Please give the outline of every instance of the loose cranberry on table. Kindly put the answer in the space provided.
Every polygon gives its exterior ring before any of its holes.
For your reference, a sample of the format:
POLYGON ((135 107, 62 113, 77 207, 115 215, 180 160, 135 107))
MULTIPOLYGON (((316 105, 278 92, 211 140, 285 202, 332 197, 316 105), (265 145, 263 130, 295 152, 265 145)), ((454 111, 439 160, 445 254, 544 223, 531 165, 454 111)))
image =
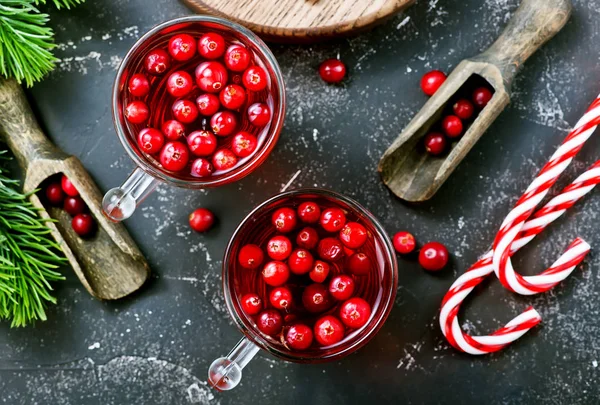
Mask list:
POLYGON ((446 74, 438 70, 433 70, 423 75, 421 79, 420 85, 422 90, 426 95, 431 96, 439 89, 446 79, 446 74))
POLYGON ((344 327, 341 321, 332 315, 328 315, 317 320, 314 326, 314 335, 317 342, 323 346, 329 346, 340 342, 344 337, 344 327))
POLYGON ((291 326, 288 331, 286 335, 286 342, 292 349, 297 350, 304 350, 310 347, 312 343, 313 339, 313 333, 311 329, 307 326, 303 324, 297 324, 291 326))
POLYGON ((78 235, 83 237, 90 235, 94 231, 95 225, 94 221, 92 216, 88 214, 83 213, 77 215, 72 219, 71 224, 73 229, 78 235))
POLYGON ((47 186, 45 192, 46 198, 51 205, 58 206, 62 205, 65 198, 65 194, 60 184, 58 183, 52 183, 47 186))
POLYGON ((449 254, 447 248, 442 244, 438 242, 431 242, 424 244, 420 251, 418 260, 420 265, 426 270, 431 271, 438 271, 445 267, 448 262, 449 258, 449 254))
POLYGON ((483 109, 489 102, 493 96, 493 94, 489 89, 484 87, 481 87, 476 89, 473 93, 472 98, 473 102, 479 109, 483 109))
POLYGON ((237 127, 237 119, 235 114, 229 111, 221 111, 214 114, 211 118, 210 125, 214 133, 219 136, 226 136, 230 135, 234 132, 237 127))
POLYGON ((225 42, 224 38, 220 35, 216 33, 211 32, 203 35, 198 42, 198 50, 200 54, 207 59, 216 59, 222 56, 225 52, 225 42))
POLYGON ((243 87, 239 85, 235 84, 229 84, 222 89, 219 95, 219 99, 222 105, 226 108, 232 110, 236 110, 244 104, 246 100, 246 93, 243 87))
POLYGON ((160 153, 159 159, 161 164, 165 170, 176 172, 182 170, 187 164, 189 160, 189 152, 187 147, 182 143, 178 141, 173 141, 165 144, 163 148, 160 153))
POLYGON ((342 244, 337 238, 328 237, 320 240, 318 245, 317 250, 319 257, 324 260, 334 262, 338 260, 343 256, 344 252, 342 244))
POLYGON ((200 89, 206 92, 213 93, 219 92, 224 87, 228 80, 228 74, 226 68, 221 63, 214 61, 207 61, 209 62, 204 62, 198 65, 195 71, 195 77, 196 83, 200 89))
POLYGON ((356 222, 349 222, 341 229, 339 234, 339 238, 342 242, 346 246, 352 249, 356 249, 362 246, 366 242, 367 238, 367 232, 365 228, 360 224, 356 222))
POLYGON ((247 113, 249 121, 255 126, 262 127, 268 124, 270 120, 271 116, 270 110, 266 104, 262 103, 254 103, 248 107, 247 113))
POLYGON ((191 213, 189 217, 189 221, 190 227, 194 230, 198 232, 205 232, 209 230, 213 225, 215 221, 214 214, 210 210, 203 208, 198 208, 191 213))
POLYGON ((195 177, 206 177, 210 176, 214 172, 214 168, 211 162, 206 159, 202 158, 198 158, 193 161, 191 167, 191 175, 195 177))
POLYGON ((73 197, 69 196, 64 201, 63 208, 69 215, 74 216, 86 212, 87 207, 84 201, 78 196, 73 197))
POLYGON ((137 140, 139 146, 142 151, 148 154, 154 154, 159 152, 163 146, 165 141, 163 134, 159 130, 152 128, 144 128, 139 132, 137 140))
POLYGON ((281 315, 277 310, 273 310, 269 309, 264 311, 259 314, 256 321, 257 327, 261 332, 267 335, 271 336, 275 335, 280 332, 283 326, 283 319, 281 315))
POLYGON ((474 108, 473 104, 469 101, 465 99, 461 99, 456 102, 453 106, 453 110, 456 116, 463 120, 467 120, 471 118, 474 112, 474 108))
POLYGON ((335 277, 330 281, 329 288, 329 292, 333 298, 337 300, 342 301, 346 300, 352 297, 355 287, 355 283, 353 279, 349 276, 342 274, 335 277))
POLYGON ((232 168, 236 165, 238 160, 235 154, 231 150, 223 148, 216 151, 213 156, 212 163, 215 169, 221 171, 228 170, 232 168))
POLYGON ((176 71, 171 74, 168 78, 166 87, 168 92, 174 97, 184 97, 192 91, 193 87, 193 79, 187 72, 183 71, 176 71))
POLYGON ((172 109, 173 114, 176 120, 180 121, 181 123, 188 124, 193 123, 197 119, 198 115, 198 111, 196 105, 191 101, 186 99, 182 99, 174 102, 172 109))
POLYGON ((359 328, 367 324, 371 315, 371 307, 365 300, 359 297, 354 297, 343 303, 339 312, 341 321, 349 328, 359 328))
POLYGON ((360 276, 368 275, 372 268, 372 263, 370 257, 364 253, 360 252, 359 253, 355 253, 350 256, 347 261, 347 268, 353 275, 360 276))
POLYGON ((147 105, 143 101, 137 100, 129 103, 125 108, 124 114, 126 119, 130 122, 134 124, 140 124, 145 122, 149 118, 150 112, 147 105))
POLYGON ((432 132, 427 135, 424 140, 425 149, 430 155, 437 156, 441 154, 446 150, 447 142, 445 137, 441 134, 436 132, 432 132))
POLYGON ((299 247, 307 249, 312 249, 316 247, 318 243, 319 239, 317 231, 313 228, 309 227, 304 227, 298 234, 296 238, 296 243, 299 247))
POLYGON ((262 309, 262 301, 258 295, 253 293, 250 293, 242 296, 241 301, 242 310, 248 315, 252 316, 258 314, 262 309))
POLYGON ((401 254, 409 254, 415 250, 416 246, 416 241, 414 237, 411 233, 405 231, 401 231, 396 233, 393 237, 393 244, 396 251, 401 254))
POLYGON ((344 226, 346 222, 346 217, 344 211, 339 208, 328 208, 322 212, 320 219, 320 223, 323 228, 328 232, 336 232, 341 230, 344 226))
POLYGON ((261 248, 254 244, 249 244, 242 247, 238 255, 238 261, 242 267, 252 270, 256 269, 260 267, 264 260, 264 254, 261 248))
POLYGON ((293 299, 291 291, 286 287, 278 287, 273 289, 269 295, 269 301, 274 308, 281 310, 285 310, 289 308, 292 304, 293 299))
POLYGON ((285 236, 281 235, 277 235, 270 239, 267 243, 266 251, 269 257, 274 260, 283 261, 287 259, 290 255, 293 249, 291 241, 285 236))
POLYGON ((328 83, 337 83, 341 82, 344 78, 346 74, 346 67, 343 62, 337 59, 329 59, 323 62, 322 62, 319 68, 319 74, 322 79, 323 80, 328 83))
POLYGON ((197 97, 196 104, 200 114, 204 116, 211 116, 218 112, 220 106, 219 97, 213 94, 206 93, 197 97))
POLYGON ((169 54, 176 60, 181 62, 189 60, 195 56, 196 52, 196 41, 193 36, 184 33, 175 35, 169 40, 168 47, 169 54))
POLYGON ((265 283, 271 286, 275 287, 283 285, 289 279, 290 273, 288 266, 284 263, 279 261, 271 261, 265 265, 262 271, 262 276, 265 283))
POLYGON ((302 296, 302 301, 304 308, 308 311, 312 313, 316 313, 323 312, 329 309, 332 304, 332 300, 328 290, 324 285, 319 283, 315 283, 307 286, 304 290, 302 296))
POLYGON ((316 203, 312 202, 304 202, 299 205, 298 210, 298 216, 300 217, 301 221, 306 223, 313 224, 318 222, 320 218, 321 214, 320 207, 316 203))
POLYGON ((278 232, 287 233, 291 231, 296 227, 297 221, 296 217, 296 213, 293 209, 286 207, 277 209, 272 215, 271 222, 278 232))
POLYGON ((189 134, 187 138, 187 143, 190 150, 194 155, 199 156, 208 156, 212 154, 216 150, 217 146, 217 139, 213 133, 209 131, 203 130, 201 131, 195 131, 189 134))
POLYGON ((310 279, 316 283, 320 283, 324 282, 327 278, 330 272, 330 268, 329 264, 325 262, 320 260, 316 260, 314 264, 313 268, 309 273, 310 279))
POLYGON ((259 66, 252 66, 245 70, 242 76, 242 82, 245 88, 251 91, 257 92, 263 90, 267 87, 268 83, 268 78, 267 74, 263 68, 259 66))
POLYGON ((61 187, 65 194, 69 196, 74 197, 79 195, 78 191, 74 185, 69 179, 66 175, 62 175, 61 180, 61 187))
POLYGON ((453 138, 459 137, 463 131, 463 126, 462 121, 458 117, 453 115, 449 115, 444 118, 442 122, 442 128, 444 132, 448 137, 453 138))
POLYGON ((234 154, 239 157, 242 158, 249 156, 255 151, 258 145, 258 141, 255 136, 250 133, 245 131, 241 131, 236 134, 233 138, 231 144, 231 149, 234 154))
POLYGON ((181 137, 185 136, 186 130, 183 124, 176 120, 168 120, 163 123, 161 127, 162 132, 166 138, 171 141, 179 140, 181 137))
POLYGON ((288 265, 291 272, 298 275, 305 274, 311 271, 314 263, 314 259, 312 255, 308 250, 302 249, 297 249, 293 251, 288 259, 288 265))
POLYGON ((128 85, 128 90, 131 95, 138 97, 142 97, 148 94, 150 89, 150 85, 148 80, 144 74, 139 73, 133 75, 130 79, 128 85))
POLYGON ((160 75, 169 69, 171 64, 171 60, 169 54, 165 51, 161 49, 156 49, 149 52, 144 61, 145 65, 144 65, 147 72, 153 75, 160 75))

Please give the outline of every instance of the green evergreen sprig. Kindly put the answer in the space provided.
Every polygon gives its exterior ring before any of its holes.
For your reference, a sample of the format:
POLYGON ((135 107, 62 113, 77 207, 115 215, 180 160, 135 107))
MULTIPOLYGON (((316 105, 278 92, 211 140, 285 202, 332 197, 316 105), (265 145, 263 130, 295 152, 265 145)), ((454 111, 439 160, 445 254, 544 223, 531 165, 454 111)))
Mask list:
POLYGON ((5 173, 6 151, 0 151, 0 319, 11 319, 11 325, 16 327, 25 326, 36 320, 46 320, 45 309, 49 303, 56 304, 56 298, 51 295, 52 287, 50 282, 65 279, 57 270, 66 259, 61 255, 59 245, 52 239, 49 228, 45 225, 48 220, 40 218, 37 208, 28 200, 28 196, 18 191, 19 182, 8 178, 5 173))

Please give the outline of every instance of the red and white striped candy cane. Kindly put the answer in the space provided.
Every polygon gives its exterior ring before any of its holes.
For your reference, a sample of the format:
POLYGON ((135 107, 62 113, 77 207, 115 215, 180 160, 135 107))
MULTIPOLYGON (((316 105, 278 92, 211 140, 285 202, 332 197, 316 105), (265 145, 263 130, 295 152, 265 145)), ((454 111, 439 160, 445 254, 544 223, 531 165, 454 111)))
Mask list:
MULTIPOLYGON (((470 354, 479 355, 498 351, 519 338, 541 321, 540 315, 531 307, 508 323, 502 328, 487 336, 471 336, 463 332, 457 318, 460 306, 469 293, 490 274, 494 271, 492 260, 493 249, 487 253, 454 282, 443 299, 440 314, 440 326, 443 333, 450 344, 457 349, 470 354)), ((516 240, 511 245, 511 255, 529 242, 591 190, 600 182, 600 161, 597 162, 544 206, 535 213, 533 218, 526 222, 516 240)), ((560 259, 551 266, 554 271, 570 273, 589 251, 589 245, 578 237, 569 247, 566 251, 579 252, 572 260, 565 261, 560 259)))
POLYGON ((553 185, 600 123, 600 96, 598 96, 561 145, 543 168, 505 219, 494 241, 492 263, 496 274, 503 285, 508 289, 523 295, 530 295, 544 292, 552 288, 566 278, 570 273, 568 265, 579 259, 585 243, 572 243, 569 247, 557 261, 557 263, 563 263, 558 268, 554 265, 537 276, 522 276, 515 272, 510 258, 512 250, 511 246, 524 227, 525 223, 553 185))

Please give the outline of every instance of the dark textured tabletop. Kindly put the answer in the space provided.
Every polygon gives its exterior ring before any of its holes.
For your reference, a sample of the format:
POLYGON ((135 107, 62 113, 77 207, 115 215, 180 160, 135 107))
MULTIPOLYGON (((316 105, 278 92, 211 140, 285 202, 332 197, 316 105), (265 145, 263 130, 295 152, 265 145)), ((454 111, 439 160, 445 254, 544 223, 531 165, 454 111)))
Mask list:
MULTIPOLYGON (((48 321, 23 329, 11 329, 6 321, 0 325, 0 399, 9 404, 387 404, 594 404, 599 402, 600 271, 598 220, 600 196, 594 191, 515 258, 521 273, 534 275, 553 262, 575 236, 586 238, 593 251, 569 279, 550 292, 533 297, 515 296, 491 279, 468 300, 460 317, 467 331, 486 335, 532 304, 541 314, 544 322, 507 349, 491 356, 475 357, 459 353, 447 344, 438 328, 438 307, 451 282, 488 249, 504 216, 600 89, 600 2, 575 0, 573 16, 563 31, 528 61, 514 84, 511 103, 432 200, 417 206, 404 204, 388 192, 375 172, 379 157, 426 100, 417 85, 423 72, 435 68, 449 71, 462 59, 476 54, 492 43, 518 4, 518 0, 478 0, 456 1, 420 0, 404 14, 359 37, 310 46, 272 45, 285 77, 289 103, 285 127, 277 147, 264 165, 245 180, 215 190, 193 191, 161 186, 126 224, 152 267, 152 278, 137 295, 117 302, 100 302, 89 296, 69 269, 65 270, 67 281, 55 284, 59 304, 48 309, 48 321), (331 188, 358 200, 378 216, 390 234, 402 229, 412 231, 420 241, 438 240, 448 245, 452 258, 450 267, 436 275, 424 272, 414 261, 399 259, 399 289, 393 312, 377 336, 362 350, 340 361, 315 365, 289 364, 261 353, 244 371, 244 379, 236 390, 221 394, 206 386, 207 369, 214 358, 226 354, 241 336, 226 311, 221 288, 221 261, 224 248, 237 223, 257 204, 285 187, 315 186, 331 188), (315 72, 321 60, 339 55, 351 72, 343 87, 326 86, 315 72), (215 211, 220 223, 206 235, 192 232, 187 225, 187 215, 200 205, 215 211)), ((117 65, 138 36, 159 22, 189 13, 178 1, 121 0, 92 0, 70 12, 51 12, 57 40, 58 69, 30 91, 31 101, 49 137, 62 149, 79 157, 104 191, 119 184, 134 167, 115 136, 110 111, 110 92, 117 65)), ((600 143, 596 134, 563 177, 563 184, 600 157, 600 143)))

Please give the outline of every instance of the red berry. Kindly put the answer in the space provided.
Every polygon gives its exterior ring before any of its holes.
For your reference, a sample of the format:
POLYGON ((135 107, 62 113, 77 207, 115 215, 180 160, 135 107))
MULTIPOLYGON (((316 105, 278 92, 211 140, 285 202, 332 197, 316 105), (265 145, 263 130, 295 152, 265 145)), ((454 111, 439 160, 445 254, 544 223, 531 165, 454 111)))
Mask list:
POLYGON ((271 291, 269 296, 269 300, 272 306, 277 309, 284 310, 288 309, 292 304, 293 299, 292 296, 292 292, 286 287, 277 287, 271 291))
POLYGON ((316 283, 321 283, 325 281, 329 274, 330 268, 329 264, 320 260, 316 260, 312 270, 310 271, 309 275, 310 279, 316 283))
POLYGON ((217 146, 217 138, 209 131, 201 130, 203 131, 195 131, 191 133, 187 138, 187 143, 190 150, 194 155, 199 156, 207 156, 212 154, 216 150, 217 146))
POLYGON ((339 312, 340 318, 345 325, 350 328, 359 328, 367 324, 371 315, 371 307, 363 298, 355 297, 348 300, 341 305, 339 312))
POLYGON ((90 235, 93 231, 95 227, 94 219, 91 215, 82 213, 77 215, 72 219, 71 224, 74 231, 80 236, 86 236, 90 235))
POLYGON ((329 59, 321 63, 319 68, 319 72, 320 76, 325 82, 330 83, 337 83, 341 82, 344 78, 346 74, 346 68, 343 62, 337 59, 329 59))
POLYGON ((65 194, 69 196, 74 197, 79 195, 78 191, 74 185, 68 178, 66 175, 62 175, 61 180, 61 187, 65 194))
POLYGON ((205 92, 214 93, 218 92, 226 85, 228 78, 228 74, 226 69, 221 63, 214 61, 200 63, 195 71, 195 77, 198 87, 205 92))
POLYGON ((211 116, 219 110, 220 106, 219 98, 215 94, 206 93, 199 96, 196 100, 196 104, 201 115, 206 116, 211 116))
POLYGON ((367 232, 363 225, 359 223, 355 222, 348 222, 340 231, 339 238, 342 242, 346 246, 352 249, 356 249, 362 246, 366 242, 367 238, 367 232))
POLYGON ((456 116, 463 120, 467 120, 471 118, 474 112, 474 108, 473 104, 469 101, 465 99, 461 99, 456 102, 453 106, 453 110, 456 116))
POLYGON ((161 128, 164 135, 168 140, 173 141, 178 140, 185 135, 185 126, 176 120, 168 120, 163 123, 161 128))
POLYGON ((172 111, 175 118, 182 123, 189 124, 193 122, 197 119, 198 115, 198 111, 194 103, 189 100, 184 99, 175 101, 172 107, 172 111))
POLYGON ((317 320, 314 326, 314 336, 318 343, 323 346, 329 346, 340 342, 344 337, 344 326, 335 316, 327 315, 317 320))
POLYGON ((74 197, 68 196, 64 201, 63 208, 69 215, 74 216, 85 212, 87 207, 84 201, 78 196, 74 197))
POLYGON ((275 335, 281 331, 283 324, 283 319, 280 313, 276 310, 268 309, 259 314, 256 321, 257 327, 261 332, 267 335, 271 336, 275 335))
POLYGON ((163 146, 165 140, 163 134, 159 130, 152 128, 143 128, 139 133, 137 139, 138 145, 143 152, 149 154, 155 154, 159 152, 163 146))
POLYGON ((215 59, 220 57, 224 54, 225 50, 225 42, 224 38, 220 35, 216 33, 211 32, 202 36, 198 42, 198 50, 200 55, 208 59, 215 59))
POLYGON ((425 269, 431 271, 436 271, 440 270, 445 267, 449 260, 449 256, 447 248, 442 244, 438 242, 429 242, 422 247, 420 251, 418 260, 420 265, 425 269))
POLYGON ((242 106, 245 102, 246 98, 246 93, 243 87, 236 84, 229 84, 220 92, 219 97, 221 103, 226 109, 236 110, 242 106))
POLYGON ((305 227, 297 234, 296 242, 298 246, 307 249, 312 249, 316 247, 318 243, 319 239, 317 231, 313 228, 309 227, 305 227))
POLYGON ((307 286, 304 290, 302 296, 302 301, 304 308, 308 311, 312 313, 316 313, 323 312, 327 310, 331 307, 332 303, 331 297, 329 293, 327 288, 323 284, 315 283, 307 286))
POLYGON ((292 251, 293 247, 291 241, 286 237, 282 235, 278 235, 270 239, 267 244, 267 253, 271 259, 281 261, 286 260, 290 255, 292 251))
POLYGON ((321 213, 320 222, 321 226, 328 232, 336 232, 341 230, 344 226, 346 222, 346 217, 343 211, 339 208, 328 208, 321 213))
POLYGON ((243 131, 235 135, 232 140, 231 148, 234 153, 239 157, 246 157, 252 154, 255 150, 258 144, 257 138, 250 133, 243 131))
POLYGON ((169 76, 167 80, 167 90, 172 96, 177 97, 184 97, 192 91, 193 87, 193 81, 191 76, 187 72, 183 71, 176 71, 169 76))
POLYGON ((363 276, 368 274, 371 270, 372 266, 372 262, 370 258, 366 254, 361 252, 362 253, 354 253, 348 258, 347 265, 348 270, 354 275, 359 276, 363 276))
POLYGON ((296 212, 290 208, 284 207, 278 209, 273 213, 271 221, 273 225, 277 230, 282 233, 286 233, 292 231, 296 227, 297 221, 296 216, 296 212))
POLYGON ((192 212, 189 216, 189 221, 190 227, 194 230, 198 232, 205 232, 209 230, 213 226, 215 219, 214 214, 210 210, 203 208, 198 208, 192 212))
POLYGON ((128 85, 128 90, 131 95, 138 97, 142 97, 149 93, 150 85, 148 80, 144 74, 139 73, 133 75, 130 79, 128 85))
POLYGON ((353 294, 355 289, 355 283, 353 279, 346 275, 342 274, 335 277, 330 281, 329 288, 329 292, 332 297, 340 301, 346 300, 350 298, 353 294))
POLYGON ((288 266, 284 263, 280 261, 272 261, 267 263, 264 267, 262 271, 262 276, 265 283, 271 286, 276 287, 285 284, 289 277, 290 273, 288 266))
POLYGON ((194 160, 191 166, 191 175, 195 177, 207 177, 211 175, 214 170, 212 163, 208 160, 203 158, 199 158, 194 160))
POLYGON ((400 231, 395 234, 393 238, 393 244, 396 251, 401 254, 408 254, 414 251, 416 245, 416 241, 413 235, 408 232, 400 231))
POLYGON ((227 136, 232 134, 235 130, 237 126, 237 119, 235 114, 229 111, 220 111, 213 115, 210 121, 210 125, 214 133, 219 136, 227 136))
POLYGON ((433 70, 426 73, 421 79, 420 85, 422 90, 426 95, 431 96, 439 89, 446 79, 446 74, 438 70, 433 70))
POLYGON ((167 52, 161 49, 156 49, 149 52, 145 59, 145 68, 147 72, 153 75, 158 75, 162 74, 170 68, 171 62, 169 55, 167 52))
POLYGON ((264 254, 261 248, 254 244, 247 244, 240 249, 238 256, 238 260, 241 266, 247 269, 253 270, 259 268, 264 260, 264 254))
POLYGON ((310 347, 312 343, 313 339, 313 333, 311 329, 307 326, 303 324, 297 324, 290 327, 286 335, 286 341, 289 346, 290 347, 295 350, 304 350, 310 347))
POLYGON ((489 102, 492 98, 493 94, 490 90, 484 87, 480 87, 482 88, 477 88, 473 93, 472 98, 473 102, 478 109, 483 109, 489 102))
POLYGON ((161 164, 165 170, 173 171, 176 172, 181 170, 187 165, 189 158, 189 152, 187 147, 183 143, 176 141, 172 141, 167 143, 166 143, 160 153, 159 159, 161 164))
POLYGON ((434 156, 440 155, 445 151, 447 144, 446 138, 442 134, 435 132, 433 132, 428 134, 425 138, 424 142, 426 151, 430 154, 434 156))
POLYGON ((444 118, 442 122, 442 128, 445 133, 448 137, 453 138, 459 137, 462 133, 463 129, 462 121, 458 117, 453 115, 449 115, 444 118))
POLYGON ((189 60, 195 56, 196 50, 196 42, 194 38, 188 34, 178 34, 169 39, 168 49, 169 53, 175 60, 180 61, 185 61, 189 60))
POLYGON ((271 113, 268 106, 263 103, 255 103, 250 105, 247 111, 249 121, 255 126, 259 127, 263 127, 269 123, 271 117, 271 113))
POLYGON ((249 51, 244 46, 237 44, 232 45, 226 50, 224 60, 225 60, 225 64, 229 70, 236 72, 241 72, 245 70, 249 65, 251 60, 251 55, 249 51))
POLYGON ((134 124, 140 124, 145 122, 148 118, 150 113, 148 107, 143 101, 137 100, 129 103, 126 107, 124 113, 126 119, 130 122, 134 124))
POLYGON ((298 208, 298 215, 303 222, 313 224, 318 222, 321 215, 321 211, 319 206, 313 202, 305 202, 300 204, 298 208))
POLYGON ((311 271, 313 267, 314 259, 312 255, 308 250, 302 249, 295 249, 291 254, 288 260, 288 265, 291 272, 298 275, 307 273, 311 271))
POLYGON ((46 198, 50 204, 56 206, 60 206, 63 202, 65 198, 64 192, 59 183, 53 183, 48 185, 45 191, 46 198))
POLYGON ((235 154, 231 150, 227 149, 220 149, 215 152, 212 158, 212 164, 216 170, 221 171, 232 169, 236 165, 238 160, 235 154))
POLYGON ((258 295, 254 293, 249 293, 241 297, 241 306, 243 311, 248 315, 252 316, 257 314, 261 311, 262 307, 262 301, 258 295))
POLYGON ((342 245, 340 241, 336 238, 329 237, 321 240, 318 245, 317 250, 319 257, 324 260, 331 261, 337 261, 342 257, 344 253, 342 245))
POLYGON ((259 66, 253 66, 245 70, 242 77, 242 81, 245 88, 251 91, 257 92, 262 90, 266 88, 268 84, 268 79, 267 74, 263 68, 259 66))

